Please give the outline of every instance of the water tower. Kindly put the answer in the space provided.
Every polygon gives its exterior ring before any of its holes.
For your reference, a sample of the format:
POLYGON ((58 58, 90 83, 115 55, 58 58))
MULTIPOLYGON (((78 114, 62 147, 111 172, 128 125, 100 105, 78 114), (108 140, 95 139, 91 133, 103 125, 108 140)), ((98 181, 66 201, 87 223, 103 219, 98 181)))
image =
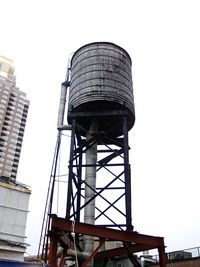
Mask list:
MULTIPOLYGON (((71 60, 71 78, 69 94, 68 111, 68 121, 72 128, 72 135, 69 170, 69 177, 67 211, 66 218, 81 221, 81 210, 83 210, 83 223, 96 224, 101 220, 101 225, 129 230, 133 230, 131 218, 131 188, 130 169, 128 155, 128 132, 133 126, 135 119, 132 82, 131 65, 131 61, 130 57, 126 51, 117 45, 110 43, 101 42, 88 44, 76 51, 71 60), (82 195, 83 201, 80 200, 82 195), (85 160, 83 163, 83 156, 85 160)), ((92 251, 93 244, 88 240, 84 240, 84 247, 87 247, 85 251, 92 251)))
POLYGON ((76 51, 71 60, 66 81, 62 87, 61 100, 58 124, 58 133, 67 129, 71 129, 71 137, 67 196, 66 213, 65 218, 59 218, 55 215, 50 214, 51 222, 51 230, 48 234, 51 238, 49 254, 49 261, 53 266, 57 266, 57 254, 58 246, 62 247, 60 263, 61 267, 66 256, 75 256, 80 266, 92 266, 92 262, 99 261, 107 262, 108 258, 126 254, 135 266, 140 266, 132 253, 158 247, 161 258, 162 267, 164 267, 164 243, 162 238, 141 235, 133 231, 131 200, 131 173, 129 161, 129 153, 128 134, 135 122, 135 116, 131 64, 131 59, 128 53, 122 48, 112 43, 104 42, 97 42, 85 45, 76 51), (67 116, 68 126, 63 125, 64 109, 67 92, 69 89, 68 98, 68 107, 67 116), (107 249, 106 245, 113 241, 121 241, 119 248, 107 249))

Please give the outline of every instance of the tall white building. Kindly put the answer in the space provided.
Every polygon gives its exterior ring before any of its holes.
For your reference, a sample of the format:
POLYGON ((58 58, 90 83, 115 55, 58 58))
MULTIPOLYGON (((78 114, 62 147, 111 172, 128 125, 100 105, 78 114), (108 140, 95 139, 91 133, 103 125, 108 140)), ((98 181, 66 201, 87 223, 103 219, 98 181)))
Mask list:
POLYGON ((22 144, 26 121, 29 106, 29 102, 26 98, 26 94, 16 87, 13 62, 6 58, 0 56, 0 259, 18 260, 23 262, 24 255, 27 245, 25 241, 25 234, 29 200, 31 192, 29 188, 25 185, 23 185, 16 181, 18 166, 22 144))
POLYGON ((18 89, 16 86, 14 74, 14 67, 12 61, 4 57, 0 57, 0 177, 6 177, 10 179, 16 179, 19 160, 25 127, 28 110, 29 106, 29 102, 26 98, 26 94, 18 89))

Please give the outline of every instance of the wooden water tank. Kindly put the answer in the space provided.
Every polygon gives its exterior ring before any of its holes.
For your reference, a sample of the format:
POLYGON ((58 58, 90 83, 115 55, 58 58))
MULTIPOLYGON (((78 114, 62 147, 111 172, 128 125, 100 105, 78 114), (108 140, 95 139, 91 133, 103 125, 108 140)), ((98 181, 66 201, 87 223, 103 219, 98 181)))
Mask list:
MULTIPOLYGON (((74 54, 71 61, 71 79, 68 106, 68 122, 71 123, 70 114, 74 112, 117 111, 122 111, 126 110, 128 114, 128 131, 133 127, 135 119, 134 103, 132 82, 131 59, 128 53, 122 48, 112 43, 104 42, 97 42, 95 43, 91 43, 84 46, 77 50, 74 54)), ((104 118, 105 119, 99 119, 99 124, 100 130, 104 131, 117 121, 104 118)), ((83 127, 87 128, 89 124, 88 119, 82 119, 78 121, 83 127)), ((118 130, 115 135, 120 135, 121 131, 118 130)))

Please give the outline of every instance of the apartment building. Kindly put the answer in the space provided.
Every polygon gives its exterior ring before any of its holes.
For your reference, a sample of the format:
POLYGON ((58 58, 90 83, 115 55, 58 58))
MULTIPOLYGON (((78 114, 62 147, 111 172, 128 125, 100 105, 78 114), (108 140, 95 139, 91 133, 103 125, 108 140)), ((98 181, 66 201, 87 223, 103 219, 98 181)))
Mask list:
POLYGON ((15 80, 13 62, 5 57, 0 56, 0 177, 11 179, 16 179, 19 161, 21 149, 25 127, 28 111, 29 105, 29 100, 26 99, 26 94, 17 88, 15 80))

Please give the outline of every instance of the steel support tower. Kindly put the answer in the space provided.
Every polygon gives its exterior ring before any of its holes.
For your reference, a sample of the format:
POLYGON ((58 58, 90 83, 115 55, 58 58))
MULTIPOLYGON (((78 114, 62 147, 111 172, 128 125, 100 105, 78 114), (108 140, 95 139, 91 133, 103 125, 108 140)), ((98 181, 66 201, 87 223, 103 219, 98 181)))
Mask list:
POLYGON ((100 225, 106 227, 116 228, 122 230, 133 231, 131 212, 131 176, 129 160, 128 130, 127 127, 127 115, 126 111, 121 111, 117 110, 111 112, 107 111, 101 112, 79 112, 71 113, 72 125, 71 146, 70 150, 69 171, 66 218, 79 222, 81 222, 81 213, 91 202, 95 200, 95 225, 100 225), (104 120, 110 119, 117 122, 106 132, 96 132, 92 133, 89 139, 83 137, 88 135, 88 130, 84 129, 76 122, 81 119, 92 121, 93 119, 104 120), (87 183, 84 177, 86 167, 87 168, 95 168, 96 172, 96 187, 92 188, 87 183), (88 164, 83 161, 86 157, 87 150, 96 144, 97 148, 97 160, 92 164, 88 164), (120 137, 110 136, 109 133, 120 127, 123 133, 120 137), (93 193, 89 199, 85 203, 85 195, 84 191, 88 186, 93 193), (115 215, 112 215, 112 210, 115 215), (103 223, 105 221, 108 223, 103 223))

